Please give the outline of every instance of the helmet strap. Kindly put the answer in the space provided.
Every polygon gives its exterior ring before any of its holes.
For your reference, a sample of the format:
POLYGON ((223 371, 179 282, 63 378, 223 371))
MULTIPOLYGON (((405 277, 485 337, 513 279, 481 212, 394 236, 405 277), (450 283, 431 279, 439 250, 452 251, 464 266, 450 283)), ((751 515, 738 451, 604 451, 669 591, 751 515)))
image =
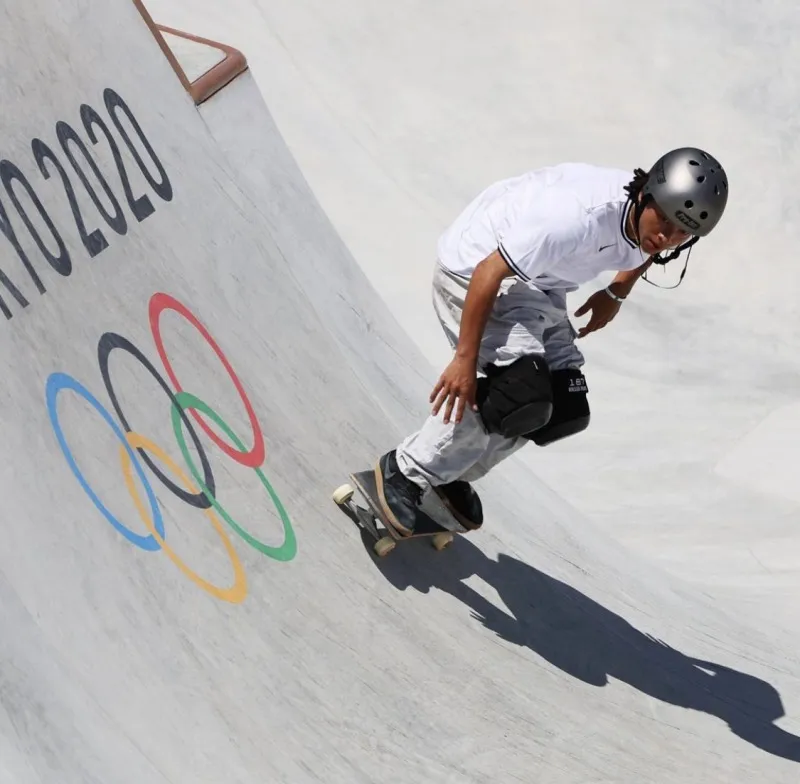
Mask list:
POLYGON ((691 248, 695 243, 699 241, 700 237, 695 236, 690 240, 677 247, 666 257, 662 258, 660 254, 652 257, 652 262, 658 265, 665 265, 669 262, 679 257, 680 253, 691 248))
POLYGON ((672 286, 662 286, 651 281, 647 275, 647 271, 643 274, 642 279, 655 287, 667 290, 677 288, 681 283, 686 273, 691 253, 691 248, 700 238, 695 236, 693 239, 681 246, 675 249, 667 258, 663 259, 659 257, 652 257, 652 262, 659 265, 663 268, 668 262, 677 258, 682 250, 688 249, 688 254, 682 271, 676 284, 672 286))

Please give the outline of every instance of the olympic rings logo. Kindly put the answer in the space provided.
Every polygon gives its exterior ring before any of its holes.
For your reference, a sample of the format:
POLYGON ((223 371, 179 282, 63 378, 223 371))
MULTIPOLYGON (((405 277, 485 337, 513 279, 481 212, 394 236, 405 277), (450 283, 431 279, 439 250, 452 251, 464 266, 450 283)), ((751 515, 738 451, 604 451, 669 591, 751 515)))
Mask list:
POLYGON ((155 293, 149 301, 149 323, 156 349, 171 386, 157 369, 131 341, 116 333, 104 333, 98 342, 98 362, 106 390, 119 422, 84 385, 66 373, 56 372, 47 377, 46 404, 54 432, 66 460, 81 487, 110 524, 127 540, 144 551, 152 552, 162 550, 186 577, 212 596, 233 603, 241 603, 247 595, 247 581, 243 566, 219 517, 242 539, 255 550, 278 561, 290 561, 297 553, 296 538, 287 512, 261 469, 265 459, 265 446, 261 426, 242 384, 218 344, 198 318, 181 302, 165 293, 155 293), (119 461, 124 483, 137 511, 149 534, 144 536, 133 531, 111 513, 86 480, 66 440, 58 415, 59 394, 70 390, 89 403, 108 425, 120 442, 119 461), (192 325, 214 352, 232 381, 245 408, 252 432, 253 446, 248 450, 242 440, 208 403, 182 388, 165 349, 160 327, 162 314, 170 309, 192 325), (152 486, 143 469, 142 461, 171 493, 190 506, 204 511, 222 542, 233 570, 232 585, 216 586, 192 570, 167 543, 163 516, 152 486), (245 530, 216 498, 216 484, 207 455, 190 420, 190 416, 209 438, 230 458, 240 465, 253 468, 276 509, 283 525, 283 543, 278 546, 267 545, 245 530), (192 478, 152 440, 133 430, 121 407, 110 376, 109 357, 116 348, 130 354, 155 378, 170 402, 173 433, 192 478), (184 429, 190 436, 199 457, 200 470, 189 452, 184 429), (179 482, 174 481, 153 462, 150 455, 158 459, 179 482), (145 491, 146 503, 142 498, 135 483, 134 471, 145 491), (209 426, 208 420, 214 423, 230 441, 225 441, 209 426))

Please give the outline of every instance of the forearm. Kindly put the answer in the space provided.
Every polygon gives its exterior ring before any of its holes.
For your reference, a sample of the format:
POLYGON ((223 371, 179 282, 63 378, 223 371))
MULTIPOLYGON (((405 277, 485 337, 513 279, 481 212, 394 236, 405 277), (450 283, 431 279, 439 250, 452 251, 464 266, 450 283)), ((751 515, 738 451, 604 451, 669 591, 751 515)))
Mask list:
POLYGON ((635 284, 638 280, 650 266, 652 262, 648 261, 639 267, 632 270, 628 270, 620 271, 609 286, 610 290, 619 297, 627 297, 635 284))
POLYGON ((495 266, 484 261, 477 266, 472 277, 468 288, 461 320, 458 344, 456 348, 456 358, 477 364, 481 340, 490 314, 492 310, 502 279, 497 273, 495 266))

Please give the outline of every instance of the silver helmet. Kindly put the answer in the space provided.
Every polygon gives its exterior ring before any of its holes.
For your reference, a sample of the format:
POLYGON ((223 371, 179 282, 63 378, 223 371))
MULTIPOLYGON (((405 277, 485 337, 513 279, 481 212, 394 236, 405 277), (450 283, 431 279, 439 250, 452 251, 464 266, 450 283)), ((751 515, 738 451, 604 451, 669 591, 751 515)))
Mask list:
POLYGON ((702 150, 692 147, 674 149, 660 158, 654 165, 642 190, 644 197, 650 196, 671 221, 697 237, 707 236, 720 220, 727 204, 728 194, 728 181, 724 169, 716 159, 702 150))

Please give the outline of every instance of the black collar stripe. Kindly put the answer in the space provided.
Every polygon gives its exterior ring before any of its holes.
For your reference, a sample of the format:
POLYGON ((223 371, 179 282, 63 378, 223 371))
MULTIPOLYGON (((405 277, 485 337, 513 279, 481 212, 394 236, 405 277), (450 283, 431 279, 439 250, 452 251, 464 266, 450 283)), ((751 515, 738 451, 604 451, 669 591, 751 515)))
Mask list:
POLYGON ((635 249, 637 247, 636 243, 629 239, 625 231, 625 225, 631 209, 633 209, 633 201, 628 200, 622 215, 620 225, 620 232, 624 240, 630 247, 635 249))

